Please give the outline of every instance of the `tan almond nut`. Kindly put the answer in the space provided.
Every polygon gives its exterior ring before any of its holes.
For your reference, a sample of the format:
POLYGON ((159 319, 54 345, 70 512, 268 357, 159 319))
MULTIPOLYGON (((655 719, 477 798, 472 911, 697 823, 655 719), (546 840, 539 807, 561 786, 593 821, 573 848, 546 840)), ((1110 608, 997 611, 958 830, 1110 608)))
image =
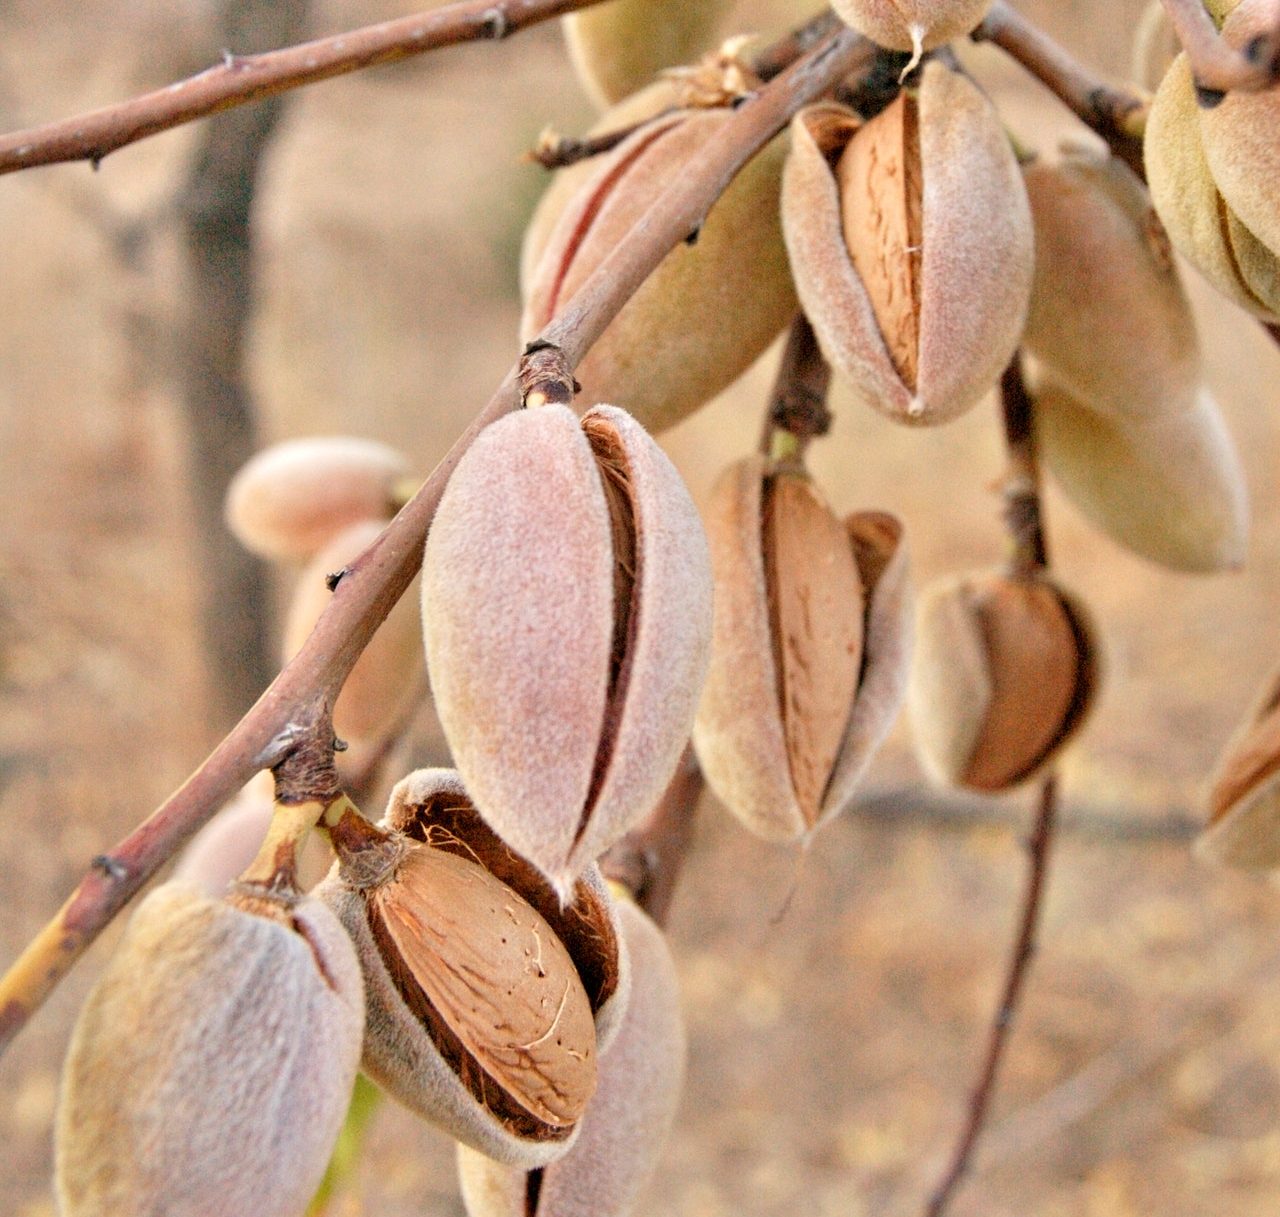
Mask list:
POLYGON ((468 1217, 622 1217, 630 1212, 656 1166, 679 1102, 685 1060, 685 1035, 674 963, 662 931, 627 899, 615 906, 633 975, 631 996, 614 1043, 600 1058, 598 1088, 583 1117, 581 1135, 565 1156, 533 1175, 498 1163, 460 1144, 457 1164, 468 1217))
POLYGON ((405 458, 393 449, 379 442, 349 437, 318 437, 281 442, 256 454, 233 478, 224 499, 227 527, 248 550, 264 558, 305 562, 352 524, 373 520, 387 521, 399 507, 398 498, 411 471, 405 458))
POLYGON ((941 582, 922 593, 917 622, 917 648, 907 696, 918 754, 935 781, 987 791, 1005 790, 1034 776, 1050 763, 1082 724, 1095 698, 1100 671, 1093 631, 1080 605, 1047 577, 1017 579, 999 573, 962 576, 941 582))
POLYGON ((1104 418, 1081 405, 1070 394, 1048 380, 1035 394, 1036 436, 1041 459, 1070 500, 1092 524, 1137 555, 1174 570, 1208 573, 1240 568, 1246 556, 1249 525, 1247 491, 1240 458, 1219 408, 1202 389, 1192 410, 1169 418, 1133 421, 1104 418))
POLYGON ((726 807, 754 833, 772 840, 797 840, 844 808, 900 705, 909 641, 905 547, 897 520, 881 513, 862 513, 841 524, 800 471, 774 469, 760 456, 733 465, 718 479, 706 512, 716 590, 711 665, 694 729, 694 743, 708 783, 726 807))
POLYGON ((861 127, 854 113, 827 103, 804 109, 792 122, 792 150, 783 177, 782 222, 799 297, 826 357, 867 403, 898 421, 916 425, 945 422, 969 409, 993 386, 1019 342, 1029 300, 1034 262, 1031 215, 1020 171, 991 103, 963 76, 932 60, 925 66, 918 92, 905 91, 885 110, 861 127))
MULTIPOLYGON (((1280 124, 1280 100, 1274 87, 1255 91, 1232 90, 1213 108, 1198 107, 1198 119, 1207 163, 1221 196, 1242 224, 1274 254, 1280 254, 1280 207, 1276 195, 1276 183, 1280 178, 1280 141, 1276 140, 1280 124)), ((1221 29, 1224 41, 1233 48, 1242 49, 1255 37, 1273 32, 1277 18, 1274 0, 1242 0, 1226 17, 1221 29)))
MULTIPOLYGON (((394 605, 349 674, 335 704, 333 713, 335 733, 356 752, 381 746, 388 732, 395 730, 425 693, 424 665, 417 597, 407 593, 394 605)), ((324 546, 303 571, 294 590, 285 623, 281 661, 288 662, 304 644, 333 595, 328 582, 342 572, 372 544, 385 528, 385 522, 370 520, 347 527, 324 546)), ((339 753, 337 760, 341 771, 348 753, 339 753)))
POLYGON ((1251 870, 1274 870, 1280 867, 1280 680, 1274 674, 1222 753, 1213 778, 1209 798, 1209 823, 1196 842, 1196 851, 1201 857, 1224 865, 1251 870))
POLYGON ((462 459, 449 482, 427 540, 423 574, 423 618, 429 669, 441 723, 466 786, 489 825, 563 890, 595 858, 652 809, 668 782, 687 741, 710 651, 711 579, 705 536, 684 484, 665 454, 624 410, 599 405, 579 420, 564 406, 545 406, 511 414, 485 430, 462 459))
POLYGON ((55 1179, 60 1211, 67 1217, 208 1217, 213 1213, 293 1217, 304 1209, 319 1183, 346 1113, 360 1055, 364 1007, 359 967, 349 938, 328 909, 309 897, 271 899, 240 894, 218 901, 181 879, 158 886, 137 908, 119 946, 79 1016, 65 1063, 55 1130, 55 1179))
POLYGON ((712 47, 733 0, 616 0, 609 4, 567 14, 562 20, 570 57, 580 81, 593 102, 602 110, 649 84, 662 69, 689 62, 712 47))
POLYGON ((1275 255, 1253 234, 1222 198, 1211 172, 1202 140, 1194 82, 1185 52, 1174 59, 1151 104, 1144 139, 1144 160, 1152 201, 1173 244, 1221 294, 1265 321, 1280 321, 1280 274, 1275 255))
POLYGON ((916 55, 968 34, 981 22, 990 8, 992 0, 833 0, 832 7, 847 24, 882 47, 899 51, 913 51, 916 55))
POLYGON ((397 784, 379 830, 349 815, 330 831, 340 861, 315 893, 337 913, 356 945, 365 976, 368 1016, 363 1069, 413 1112, 490 1157, 526 1169, 546 1165, 571 1145, 596 1081, 596 1053, 611 1042, 626 1004, 629 976, 610 898, 595 866, 584 872, 564 901, 529 863, 517 855, 482 822, 454 771, 423 769, 397 784))
POLYGON ((1168 239, 1142 182, 1119 159, 1090 150, 1067 148, 1055 165, 1037 160, 1023 169, 1035 227, 1035 276, 1023 342, 1054 378, 1080 402, 1107 418, 1152 420, 1193 410, 1201 382, 1199 347, 1193 315, 1179 278, 1168 239))
MULTIPOLYGON (((617 315, 575 370, 586 400, 620 401, 645 427, 658 432, 674 424, 733 382, 763 351, 795 314, 796 299, 781 233, 777 202, 786 141, 774 140, 745 166, 710 210, 694 237, 674 248, 617 315)), ((553 185, 548 206, 535 213, 522 257, 525 304, 520 328, 526 342, 547 325, 705 142, 716 139, 729 109, 682 110, 659 118, 632 134, 611 152, 592 161, 590 173, 570 196, 553 185)))

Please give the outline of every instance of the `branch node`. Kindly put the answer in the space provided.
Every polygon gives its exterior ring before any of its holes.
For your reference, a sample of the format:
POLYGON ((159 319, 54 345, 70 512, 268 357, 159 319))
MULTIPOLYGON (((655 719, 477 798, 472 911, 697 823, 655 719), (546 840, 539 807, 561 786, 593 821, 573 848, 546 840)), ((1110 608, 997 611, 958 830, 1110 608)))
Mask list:
POLYGON ((339 570, 326 574, 325 579, 326 588, 332 593, 336 590, 338 586, 350 571, 350 567, 345 566, 339 570))
POLYGON ((504 12, 500 9, 495 7, 488 10, 482 15, 482 25, 485 37, 494 40, 503 40, 511 30, 510 24, 504 12))
POLYGON ((121 862, 107 854, 101 854, 92 858, 91 867, 103 874, 106 878, 114 883, 123 882, 128 876, 128 868, 121 862))
POLYGON ((548 404, 570 404, 580 387, 573 375, 573 371, 562 349, 553 343, 538 338, 527 345, 520 359, 518 377, 522 404, 526 409, 548 404))

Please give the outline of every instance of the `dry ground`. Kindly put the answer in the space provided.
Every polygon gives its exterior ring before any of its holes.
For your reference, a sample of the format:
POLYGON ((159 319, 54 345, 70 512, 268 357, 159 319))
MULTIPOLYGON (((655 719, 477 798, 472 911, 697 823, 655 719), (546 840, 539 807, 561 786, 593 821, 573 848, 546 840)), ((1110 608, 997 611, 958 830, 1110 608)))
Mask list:
MULTIPOLYGON (((1190 861, 1186 840, 1206 770, 1277 651, 1273 609, 1280 578, 1275 402, 1280 356, 1243 318, 1197 289, 1209 372, 1245 454, 1256 508, 1252 562, 1243 574, 1201 581, 1154 571, 1092 535, 1056 496, 1049 506, 1059 568, 1096 608, 1110 647, 1105 703, 1066 769, 1069 812, 1048 901, 1044 939, 979 1171, 955 1213, 1098 1217, 1274 1214, 1280 1204, 1280 958, 1273 947, 1280 903, 1270 885, 1210 871, 1190 861)), ((96 177, 82 166, 50 169, 0 180, 0 573, 0 813, 9 861, 0 871, 0 962, 7 962, 58 904, 90 857, 119 837, 183 777, 213 742, 193 615, 195 583, 183 437, 164 349, 181 282, 161 213, 192 138, 179 131, 110 158, 96 177), (148 217, 146 258, 128 266, 110 236, 123 218, 148 217)), ((872 777, 878 799, 822 835, 806 858, 756 844, 708 802, 671 928, 692 1035, 689 1083, 679 1128, 641 1212, 687 1217, 913 1213, 953 1134, 994 996, 1020 881, 1023 802, 955 809, 925 797, 902 728, 872 777)), ((514 259, 521 225, 539 189, 538 172, 515 161, 545 121, 576 131, 588 121, 553 28, 320 87, 296 98, 271 159, 255 222, 263 260, 253 362, 266 437, 348 430, 400 443, 426 470, 499 378, 515 351, 514 259)), ((209 62, 208 3, 180 9, 154 0, 0 1, 0 120, 6 129, 123 97, 209 62)), ((906 517, 920 579, 998 559, 1002 546, 990 484, 1001 470, 992 410, 930 434, 906 433, 852 408, 837 395, 837 429, 815 462, 838 506, 888 506, 906 517)), ((0 1063, 0 1208, 22 1217, 49 1215, 49 1135, 59 1059, 78 1003, 111 949, 108 935, 0 1063)), ((456 1215, 449 1146, 390 1104, 381 1113, 351 1213, 456 1215)), ((669 445, 701 495, 720 464, 751 444, 770 369, 759 366, 739 388, 672 434, 669 445)), ((1091 62, 1121 74, 1136 3, 1028 3, 1091 62)), ((998 61, 981 68, 1023 142, 1049 148, 1072 124, 998 61)), ((317 5, 316 29, 335 30, 397 11, 394 3, 317 5)))

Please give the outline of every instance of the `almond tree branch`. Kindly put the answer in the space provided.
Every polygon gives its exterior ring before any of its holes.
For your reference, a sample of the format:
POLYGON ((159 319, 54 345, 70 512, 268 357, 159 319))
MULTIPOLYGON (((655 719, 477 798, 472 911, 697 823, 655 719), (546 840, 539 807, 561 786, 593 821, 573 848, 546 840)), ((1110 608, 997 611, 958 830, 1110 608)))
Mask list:
POLYGON ((1280 79, 1280 22, 1268 33, 1253 38, 1241 49, 1234 49, 1225 42, 1201 0, 1161 0, 1190 62, 1201 106, 1216 106, 1230 90, 1257 91, 1271 87, 1280 79))
MULTIPOLYGON (((985 1058, 970 1098, 967 1116, 948 1166, 926 1204, 925 1217, 942 1217, 960 1183, 969 1171, 974 1150, 985 1125, 1000 1066, 1036 945, 1036 937, 1057 817, 1058 799, 1057 778, 1051 773, 1041 781, 1036 824, 1027 846, 1028 866, 1020 919, 1000 1000, 990 1027, 985 1058)), ((1039 484, 1032 403, 1023 381, 1020 352, 1016 354, 1001 380, 1001 397, 1010 467, 1006 495, 1006 519, 1014 544, 1013 572, 1026 575, 1047 565, 1047 553, 1040 515, 1039 484)))
POLYGON ((306 85, 365 68, 391 63, 436 49, 476 40, 498 40, 527 27, 600 2, 596 0, 466 0, 457 3, 269 52, 241 56, 227 52, 223 62, 196 75, 119 104, 0 137, 0 174, 56 163, 87 160, 95 166, 111 152, 155 134, 226 109, 251 103, 306 85))
MULTIPOLYGON (((368 550, 349 567, 308 640, 241 721, 185 783, 154 814, 106 855, 96 858, 67 902, 0 980, 0 1051, 13 1038, 97 935, 169 858, 261 767, 279 765, 300 740, 314 739, 355 660, 420 567, 424 539, 449 475, 484 426, 523 404, 519 365, 509 371, 499 388, 415 495, 368 550)), ((735 110, 721 128, 716 140, 701 148, 538 338, 537 345, 559 347, 569 368, 575 365, 664 256, 697 227, 738 170, 805 105, 829 91, 839 80, 871 62, 875 47, 845 28, 822 43, 735 110)), ((545 368, 534 365, 538 383, 523 387, 548 396, 545 368)))
POLYGON ((1006 0, 996 0, 987 16, 971 36, 976 40, 992 42, 1038 79, 1084 122, 1100 134, 1108 143, 1114 153, 1143 177, 1142 138, 1149 102, 1144 96, 1130 88, 1109 84, 1096 76, 1045 33, 1011 7, 1006 0))

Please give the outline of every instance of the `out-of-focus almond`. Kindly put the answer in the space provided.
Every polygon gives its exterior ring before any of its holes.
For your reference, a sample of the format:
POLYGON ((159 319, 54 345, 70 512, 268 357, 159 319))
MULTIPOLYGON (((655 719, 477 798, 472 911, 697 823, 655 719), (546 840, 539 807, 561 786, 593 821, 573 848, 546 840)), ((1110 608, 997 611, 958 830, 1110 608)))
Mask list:
POLYGON ((709 654, 711 623, 711 576, 702 526, 677 471, 631 416, 610 406, 596 407, 579 422, 566 407, 546 406, 507 416, 482 433, 452 475, 428 538, 423 573, 423 618, 430 673, 443 728, 471 796, 492 827, 565 891, 584 867, 653 808, 671 776, 688 737, 709 654))
POLYGON ((881 513, 858 513, 840 525, 810 483, 795 471, 777 471, 757 456, 730 467, 717 482, 706 512, 716 589, 712 662, 694 730, 694 743, 707 780, 719 798, 749 829, 770 840, 798 839, 848 805, 866 764, 886 733, 901 700, 909 643, 906 552, 897 520, 881 513))
POLYGON ((783 177, 782 223, 798 293, 826 357, 868 403, 897 420, 912 424, 944 423, 974 405, 995 382, 1018 344, 1026 314, 1034 263, 1032 227, 1025 187, 1007 138, 990 103, 967 78, 933 60, 924 66, 919 92, 905 91, 882 113, 861 128, 852 112, 827 103, 802 111, 792 123, 793 148, 783 177), (848 158, 842 181, 832 165, 848 158))
POLYGON ((1131 55, 1131 73, 1134 81, 1153 93, 1158 87, 1169 67, 1181 50, 1181 46, 1162 0, 1149 0, 1136 25, 1131 55))
POLYGON ((501 1164, 460 1145, 458 1163, 464 1201, 470 1217, 626 1217, 654 1169, 678 1105, 685 1057, 685 1036, 674 964, 663 933, 634 905, 623 899, 616 908, 633 974, 631 996, 614 1043, 600 1059, 598 1088, 583 1117, 581 1135, 565 1156, 534 1175, 501 1164))
POLYGON ((917 749, 930 775, 940 782, 991 791, 1003 790, 1031 778, 1047 765, 1082 724, 1094 700, 1098 681, 1097 648, 1082 608, 1046 577, 1020 579, 994 574, 982 576, 967 575, 937 584, 922 594, 917 623, 917 648, 908 695, 917 749))
POLYGON ((1037 389, 1035 411, 1037 440, 1042 460, 1072 502, 1099 529, 1140 556, 1171 569, 1207 573, 1237 568, 1243 563, 1247 549, 1249 514, 1244 474, 1240 459, 1219 408, 1207 392, 1201 391, 1193 409, 1172 417, 1125 421, 1100 417, 1050 381, 1037 389))
POLYGON ((55 1175, 60 1211, 68 1217, 205 1217, 217 1213, 296 1217, 319 1184, 347 1108, 360 1054, 364 1009, 359 967, 349 937, 327 908, 310 898, 236 894, 228 900, 213 899, 183 880, 161 885, 137 907, 119 947, 80 1014, 65 1063, 55 1136, 55 1175))
POLYGON ((714 46, 718 30, 733 0, 614 0, 609 4, 566 14, 563 22, 570 58, 587 93, 602 110, 648 84, 662 69, 689 62, 714 46))
POLYGON ((1023 170, 1035 225, 1035 276, 1024 339, 1025 346, 1076 399, 1107 417, 1144 420, 1184 413, 1195 407, 1201 376, 1199 346, 1191 309, 1180 282, 1167 237, 1142 182, 1117 158, 1069 147, 1055 165, 1038 160, 1023 170))
POLYGON ((1280 867, 1280 679, 1273 675, 1228 745, 1218 763, 1209 796, 1210 822, 1195 844, 1200 857, 1229 866, 1253 870, 1273 870, 1280 867))
MULTIPOLYGON (((1219 192, 1236 216, 1273 254, 1280 254, 1280 205, 1277 201, 1276 184, 1280 179, 1280 97, 1274 87, 1255 91, 1231 90, 1216 107, 1198 107, 1198 118, 1206 159, 1219 192)), ((1230 46, 1242 50, 1257 36, 1273 33, 1278 14, 1274 0, 1242 0, 1226 17, 1222 26, 1222 38, 1230 46)))
POLYGON ((336 912, 353 937, 365 975, 369 1019, 363 1067, 371 1077, 412 1110, 490 1157, 527 1169, 547 1164, 562 1154, 577 1134, 578 1122, 594 1087, 598 1045, 610 1044, 626 1002, 629 976, 607 893, 594 866, 577 881, 564 904, 548 883, 483 823, 454 772, 425 769, 397 784, 380 830, 349 816, 331 831, 340 862, 315 893, 336 912))
POLYGON ((1183 52, 1173 61, 1152 101, 1144 138, 1144 160, 1152 201, 1173 244, 1220 293, 1263 320, 1280 321, 1280 275, 1275 254, 1262 243, 1225 202, 1211 173, 1202 140, 1194 83, 1188 59, 1183 52))
MULTIPOLYGON (((715 203, 692 241, 674 248, 617 315, 575 370, 587 400, 620 401, 645 427, 657 432, 675 423, 733 382, 763 351, 795 314, 796 300, 780 228, 778 201, 785 141, 776 139, 749 162, 715 203)), ((700 147, 717 136, 730 111, 722 108, 681 111, 655 119, 595 162, 570 199, 553 185, 551 193, 559 214, 551 225, 549 207, 535 213, 522 262, 527 267, 521 336, 528 341, 554 317, 700 147)))
POLYGON ((257 454, 237 474, 227 490, 225 508, 228 527, 247 549, 265 558, 305 562, 346 528, 363 521, 389 519, 398 507, 410 469, 404 456, 379 442, 349 437, 317 437, 281 442, 257 454))

